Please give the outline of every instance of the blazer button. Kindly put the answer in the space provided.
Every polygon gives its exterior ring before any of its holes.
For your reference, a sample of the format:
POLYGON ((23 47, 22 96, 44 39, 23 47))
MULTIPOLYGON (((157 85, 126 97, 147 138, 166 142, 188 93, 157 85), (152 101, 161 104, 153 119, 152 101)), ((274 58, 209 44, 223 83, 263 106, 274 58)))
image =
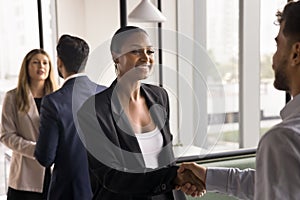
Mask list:
POLYGON ((161 186, 162 190, 166 190, 166 184, 162 184, 161 186))

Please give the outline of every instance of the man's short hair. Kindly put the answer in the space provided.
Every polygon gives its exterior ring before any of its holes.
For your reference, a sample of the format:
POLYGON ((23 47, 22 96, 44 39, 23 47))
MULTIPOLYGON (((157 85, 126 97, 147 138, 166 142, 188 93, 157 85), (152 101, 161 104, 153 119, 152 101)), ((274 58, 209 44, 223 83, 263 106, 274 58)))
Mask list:
POLYGON ((277 12, 276 17, 277 15, 277 20, 279 23, 280 24, 284 22, 285 22, 283 33, 290 43, 292 43, 300 41, 300 28, 299 24, 300 20, 300 1, 289 1, 291 2, 287 3, 282 12, 280 11, 277 12))
POLYGON ((71 72, 77 73, 84 70, 88 58, 89 52, 89 47, 87 43, 82 39, 77 37, 65 34, 61 36, 59 40, 56 48, 57 52, 57 56, 61 59, 63 63, 66 68, 66 71, 71 72))

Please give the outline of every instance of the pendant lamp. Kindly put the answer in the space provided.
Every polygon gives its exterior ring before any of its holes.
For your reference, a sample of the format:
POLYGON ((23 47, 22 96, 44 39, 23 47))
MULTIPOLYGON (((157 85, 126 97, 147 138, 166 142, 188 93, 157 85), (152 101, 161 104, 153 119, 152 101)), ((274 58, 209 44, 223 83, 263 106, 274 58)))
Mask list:
POLYGON ((166 17, 152 4, 150 0, 141 0, 140 4, 134 9, 132 11, 128 16, 131 21, 136 22, 162 22, 166 21, 166 17))

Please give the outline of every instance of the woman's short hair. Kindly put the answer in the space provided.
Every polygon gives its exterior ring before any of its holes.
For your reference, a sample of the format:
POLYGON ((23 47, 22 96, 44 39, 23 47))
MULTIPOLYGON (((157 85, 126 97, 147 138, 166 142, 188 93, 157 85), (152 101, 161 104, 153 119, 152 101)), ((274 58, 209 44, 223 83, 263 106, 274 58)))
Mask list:
POLYGON ((120 50, 124 44, 127 38, 133 34, 133 33, 137 33, 141 32, 146 34, 147 35, 148 35, 146 31, 144 29, 134 26, 125 26, 120 28, 115 32, 115 33, 112 38, 110 48, 111 52, 121 53, 120 52, 120 50))

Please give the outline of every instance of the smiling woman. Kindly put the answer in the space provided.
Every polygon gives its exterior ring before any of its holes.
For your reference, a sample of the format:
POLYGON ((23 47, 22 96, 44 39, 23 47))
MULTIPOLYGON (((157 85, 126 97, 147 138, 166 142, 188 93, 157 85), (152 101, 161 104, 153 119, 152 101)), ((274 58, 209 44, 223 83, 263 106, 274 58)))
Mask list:
POLYGON ((152 70, 154 62, 154 50, 150 41, 147 33, 142 29, 137 31, 133 29, 131 31, 128 27, 128 32, 133 32, 133 34, 129 34, 124 31, 123 33, 116 33, 112 40, 111 47, 111 51, 115 65, 118 78, 120 78, 128 72, 130 72, 125 76, 132 76, 133 74, 137 75, 136 80, 146 79, 150 74, 152 70))
POLYGON ((166 200, 173 199, 185 199, 183 193, 174 190, 176 185, 181 185, 185 181, 189 180, 196 185, 199 192, 203 188, 202 183, 189 179, 187 174, 178 175, 172 145, 172 136, 169 125, 169 100, 168 95, 164 88, 149 84, 141 83, 141 81, 147 78, 153 67, 154 59, 152 47, 148 34, 141 28, 130 26, 120 28, 114 35, 111 44, 111 53, 118 72, 117 77, 110 87, 87 100, 78 112, 79 130, 82 130, 81 135, 85 139, 88 150, 89 167, 92 173, 93 187, 97 189, 94 193, 94 199, 100 199, 104 200, 119 199, 129 200, 148 199, 166 200))

